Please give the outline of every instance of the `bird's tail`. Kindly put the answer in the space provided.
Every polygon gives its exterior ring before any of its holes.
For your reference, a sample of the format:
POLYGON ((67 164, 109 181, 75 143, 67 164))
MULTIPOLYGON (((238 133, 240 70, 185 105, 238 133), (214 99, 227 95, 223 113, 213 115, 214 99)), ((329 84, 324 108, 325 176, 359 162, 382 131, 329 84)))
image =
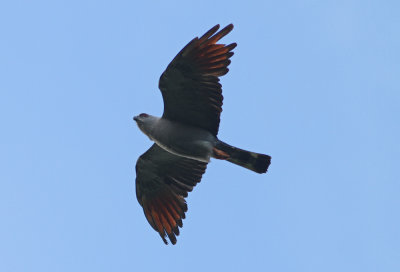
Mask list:
POLYGON ((267 172, 267 170, 271 162, 271 157, 267 155, 261 154, 240 149, 229 145, 223 142, 218 140, 218 141, 213 151, 214 151, 213 157, 218 159, 222 159, 246 168, 255 172, 259 173, 263 173, 267 172))

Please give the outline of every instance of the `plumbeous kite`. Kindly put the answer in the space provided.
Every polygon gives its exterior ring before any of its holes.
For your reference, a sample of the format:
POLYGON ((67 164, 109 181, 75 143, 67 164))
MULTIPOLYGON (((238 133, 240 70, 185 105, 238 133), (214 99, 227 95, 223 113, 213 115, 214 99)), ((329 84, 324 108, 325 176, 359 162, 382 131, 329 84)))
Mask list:
POLYGON ((225 160, 259 173, 265 173, 270 165, 271 157, 267 155, 246 151, 229 145, 217 138, 223 101, 222 90, 219 77, 228 73, 229 58, 233 56, 232 50, 237 46, 236 42, 228 45, 216 43, 233 29, 234 25, 230 24, 218 32, 219 25, 214 26, 200 38, 196 37, 185 46, 176 56, 161 75, 159 85, 164 101, 164 111, 161 118, 144 113, 134 117, 139 129, 155 143, 146 152, 139 157, 136 166, 136 196, 150 225, 158 232, 165 244, 167 244, 166 235, 174 245, 187 209, 185 197, 201 179, 211 158, 225 160))

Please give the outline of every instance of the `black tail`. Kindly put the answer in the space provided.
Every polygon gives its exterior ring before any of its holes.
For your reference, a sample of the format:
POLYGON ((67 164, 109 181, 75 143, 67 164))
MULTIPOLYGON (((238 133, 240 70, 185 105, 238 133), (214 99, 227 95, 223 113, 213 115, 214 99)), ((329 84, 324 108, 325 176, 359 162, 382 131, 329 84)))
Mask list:
POLYGON ((218 152, 222 151, 222 152, 227 154, 226 158, 219 156, 216 157, 219 158, 225 159, 230 162, 246 168, 255 172, 259 173, 263 173, 267 172, 267 170, 271 162, 271 157, 267 155, 261 154, 240 149, 229 145, 219 140, 215 147, 218 152))

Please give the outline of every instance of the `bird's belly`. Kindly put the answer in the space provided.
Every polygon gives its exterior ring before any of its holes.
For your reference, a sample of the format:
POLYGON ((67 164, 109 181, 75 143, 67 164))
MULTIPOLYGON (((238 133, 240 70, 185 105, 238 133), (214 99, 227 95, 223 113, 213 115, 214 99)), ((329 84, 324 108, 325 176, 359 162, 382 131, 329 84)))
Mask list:
POLYGON ((159 146, 169 152, 178 156, 184 157, 204 162, 209 162, 211 157, 213 146, 210 142, 202 141, 186 143, 180 143, 172 145, 169 145, 159 141, 155 141, 159 146))
POLYGON ((173 154, 184 157, 204 162, 209 162, 213 151, 213 148, 216 142, 216 137, 207 131, 200 129, 186 126, 179 124, 172 124, 170 123, 154 134, 152 138, 160 147, 173 154))

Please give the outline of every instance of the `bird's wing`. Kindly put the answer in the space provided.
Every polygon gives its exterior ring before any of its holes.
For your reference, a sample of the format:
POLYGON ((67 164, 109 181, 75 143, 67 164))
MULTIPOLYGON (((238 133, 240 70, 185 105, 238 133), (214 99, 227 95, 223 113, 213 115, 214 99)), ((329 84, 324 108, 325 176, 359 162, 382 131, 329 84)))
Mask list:
POLYGON ((164 242, 167 244, 166 235, 168 236, 172 244, 176 244, 176 235, 180 235, 178 227, 182 227, 182 221, 185 217, 185 213, 187 210, 187 205, 184 199, 197 183, 201 180, 202 176, 206 169, 207 163, 202 162, 177 156, 164 150, 155 143, 151 148, 139 157, 136 166, 136 193, 138 201, 143 208, 145 216, 150 224, 160 235, 164 242))
POLYGON ((165 118, 205 129, 216 136, 218 132, 223 99, 221 85, 219 82, 219 77, 224 75, 229 71, 227 67, 232 62, 228 59, 235 53, 231 52, 236 46, 236 43, 225 45, 216 43, 233 29, 233 25, 230 24, 218 32, 219 25, 214 26, 200 38, 196 37, 183 48, 172 61, 160 77, 159 86, 163 96, 164 104, 164 109, 163 118, 165 118))

